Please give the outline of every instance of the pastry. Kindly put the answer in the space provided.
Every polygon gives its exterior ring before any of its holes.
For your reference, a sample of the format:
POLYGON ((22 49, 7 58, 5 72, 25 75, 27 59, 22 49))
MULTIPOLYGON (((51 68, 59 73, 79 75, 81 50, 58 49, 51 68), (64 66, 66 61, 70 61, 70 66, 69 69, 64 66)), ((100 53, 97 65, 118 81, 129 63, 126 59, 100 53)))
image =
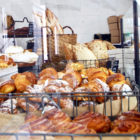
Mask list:
POLYGON ((15 62, 29 63, 35 63, 38 59, 38 55, 34 52, 25 51, 24 53, 19 53, 10 55, 11 57, 14 61, 15 62))
POLYGON ((118 84, 125 84, 126 83, 125 78, 121 73, 117 73, 115 74, 114 74, 108 77, 106 81, 110 88, 114 87, 113 86, 113 85, 118 84))
MULTIPOLYGON (((14 54, 20 54, 24 52, 24 49, 20 46, 10 46, 5 49, 5 54, 9 55, 10 56, 14 54)), ((23 59, 24 59, 24 58, 23 57, 23 59)))
POLYGON ((12 80, 8 80, 10 81, 7 81, 1 84, 0 87, 0 93, 11 93, 11 92, 15 91, 16 88, 14 82, 12 80))
POLYGON ((96 131, 92 129, 89 129, 85 126, 84 125, 72 122, 69 123, 63 124, 62 124, 58 127, 62 128, 58 130, 59 133, 63 133, 78 134, 96 134, 96 131))
POLYGON ((99 79, 103 81, 104 82, 106 82, 107 76, 107 74, 105 72, 101 71, 95 71, 97 72, 93 72, 92 75, 88 76, 88 80, 91 81, 98 78, 99 79))
POLYGON ((15 114, 18 112, 17 109, 17 100, 15 99, 9 99, 0 104, 0 112, 2 113, 15 114))
POLYGON ((23 72, 22 74, 26 76, 28 80, 29 79, 31 80, 29 81, 33 84, 36 84, 37 82, 37 78, 35 74, 31 72, 23 72))
POLYGON ((62 77, 66 74, 63 72, 58 72, 58 79, 62 79, 62 77))
POLYGON ((104 82, 99 79, 95 79, 93 80, 88 83, 88 87, 90 88, 92 92, 98 92, 93 94, 97 97, 93 97, 97 99, 95 100, 100 103, 101 103, 107 100, 107 97, 101 95, 107 95, 107 94, 110 90, 109 86, 104 82))
MULTIPOLYGON (((46 26, 49 26, 51 29, 54 35, 55 34, 64 34, 64 33, 63 29, 59 23, 57 18, 51 10, 47 8, 46 11, 46 26)), ((48 31, 49 33, 49 30, 48 31)))
POLYGON ((83 107, 88 106, 96 106, 98 104, 96 102, 92 101, 84 101, 80 103, 79 106, 83 107))
POLYGON ((57 79, 58 78, 58 74, 56 70, 53 68, 45 68, 47 69, 43 69, 39 74, 39 78, 43 78, 44 77, 53 79, 57 79))
POLYGON ((116 92, 111 94, 113 95, 117 95, 119 96, 114 96, 113 98, 114 100, 119 99, 125 96, 132 95, 133 95, 132 89, 128 86, 130 85, 124 84, 115 84, 115 86, 114 84, 111 90, 111 91, 115 91, 116 92), (121 91, 117 93, 116 91, 121 91), (122 95, 122 96, 121 97, 121 95, 122 95))
POLYGON ((36 75, 34 73, 30 72, 24 72, 22 73, 18 73, 11 76, 12 81, 13 80, 17 90, 20 92, 22 92, 26 91, 27 86, 29 86, 35 84, 36 84, 37 80, 36 75))
POLYGON ((85 125, 86 125, 88 129, 92 129, 99 133, 109 132, 111 126, 111 122, 108 117, 105 116, 98 113, 88 112, 86 112, 80 115, 75 118, 74 119, 73 121, 80 124, 85 125))
POLYGON ((53 99, 56 103, 57 104, 63 109, 67 108, 68 110, 68 108, 71 109, 69 108, 73 109, 73 101, 69 98, 60 98, 62 97, 58 98, 60 97, 56 98, 54 97, 53 99))
POLYGON ((10 66, 15 66, 16 65, 12 58, 5 55, 1 55, 0 58, 0 69, 7 68, 10 66))
POLYGON ((67 93, 74 91, 73 90, 70 86, 70 85, 67 81, 63 80, 46 80, 44 90, 46 91, 44 92, 50 93, 54 93, 58 92, 62 93, 66 92, 67 93))
POLYGON ((87 47, 92 51, 97 58, 98 59, 107 59, 109 57, 108 54, 106 45, 104 44, 102 40, 94 40, 88 43, 86 43, 87 47))
POLYGON ((79 72, 69 72, 71 73, 67 73, 63 76, 62 80, 64 80, 68 82, 71 88, 75 88, 79 86, 81 84, 82 80, 82 78, 79 72))
POLYGON ((136 111, 130 111, 122 113, 122 115, 115 120, 112 124, 112 129, 111 133, 114 134, 119 134, 124 133, 133 134, 140 133, 140 113, 136 111))
POLYGON ((28 101, 27 102, 25 98, 18 98, 17 101, 17 106, 23 109, 24 111, 31 112, 37 111, 39 109, 39 105, 35 103, 32 103, 28 101))
POLYGON ((43 115, 38 117, 34 115, 30 114, 26 117, 26 122, 20 129, 23 131, 32 133, 36 133, 45 132, 43 133, 52 132, 64 133, 77 134, 94 134, 96 133, 95 130, 89 129, 85 126, 84 125, 73 122, 71 122, 71 119, 64 113, 60 110, 55 108, 53 109, 48 109, 43 115))
POLYGON ((14 79, 14 83, 16 87, 16 88, 19 92, 23 92, 26 91, 27 86, 32 85, 31 80, 32 79, 28 79, 26 75, 21 74, 17 74, 16 78, 14 79))
POLYGON ((73 63, 68 63, 66 66, 66 70, 67 74, 69 72, 79 71, 83 69, 84 69, 84 65, 78 62, 75 63, 71 62, 73 63))
POLYGON ((92 98, 87 96, 91 94, 88 92, 91 92, 91 90, 88 86, 87 84, 87 86, 83 85, 83 86, 76 88, 75 91, 77 93, 73 94, 76 96, 74 96, 74 100, 79 101, 85 101, 92 100, 90 99, 92 98), (89 93, 89 94, 88 95, 88 93, 89 93))

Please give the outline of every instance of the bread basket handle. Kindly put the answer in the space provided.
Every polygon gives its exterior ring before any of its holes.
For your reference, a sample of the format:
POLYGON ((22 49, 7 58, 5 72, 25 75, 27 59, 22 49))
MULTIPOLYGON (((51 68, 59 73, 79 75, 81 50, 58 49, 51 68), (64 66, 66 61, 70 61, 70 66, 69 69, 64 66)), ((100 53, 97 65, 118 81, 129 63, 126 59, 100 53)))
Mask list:
POLYGON ((47 29, 48 28, 51 32, 52 35, 53 33, 52 29, 48 26, 44 26, 42 27, 41 28, 41 29, 46 28, 47 29))
POLYGON ((71 31, 73 35, 74 33, 73 29, 69 26, 64 26, 63 29, 69 28, 71 31))

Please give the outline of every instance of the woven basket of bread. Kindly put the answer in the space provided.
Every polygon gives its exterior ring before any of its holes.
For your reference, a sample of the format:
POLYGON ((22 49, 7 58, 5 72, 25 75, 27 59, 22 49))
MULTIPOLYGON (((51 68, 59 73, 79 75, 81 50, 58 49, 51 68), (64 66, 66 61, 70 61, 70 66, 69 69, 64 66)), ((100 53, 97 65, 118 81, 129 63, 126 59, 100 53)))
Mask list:
POLYGON ((72 28, 68 26, 64 26, 66 27, 63 27, 63 29, 69 28, 70 29, 72 33, 70 34, 53 34, 53 31, 52 34, 48 34, 47 37, 47 44, 48 52, 49 60, 52 61, 56 61, 56 57, 58 60, 58 56, 59 58, 64 60, 65 59, 64 50, 64 44, 67 43, 74 45, 77 43, 77 34, 75 34, 72 28))

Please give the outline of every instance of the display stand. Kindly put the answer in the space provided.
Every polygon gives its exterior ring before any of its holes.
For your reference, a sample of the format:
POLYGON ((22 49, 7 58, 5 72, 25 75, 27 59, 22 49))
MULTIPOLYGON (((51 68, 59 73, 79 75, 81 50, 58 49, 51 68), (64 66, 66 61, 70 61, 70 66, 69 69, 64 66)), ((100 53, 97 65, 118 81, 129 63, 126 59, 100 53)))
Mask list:
POLYGON ((134 28, 134 45, 135 55, 134 53, 135 57, 135 61, 134 59, 135 67, 135 79, 136 83, 140 86, 140 79, 139 64, 139 41, 138 26, 138 16, 137 1, 135 0, 133 0, 133 14, 134 28))

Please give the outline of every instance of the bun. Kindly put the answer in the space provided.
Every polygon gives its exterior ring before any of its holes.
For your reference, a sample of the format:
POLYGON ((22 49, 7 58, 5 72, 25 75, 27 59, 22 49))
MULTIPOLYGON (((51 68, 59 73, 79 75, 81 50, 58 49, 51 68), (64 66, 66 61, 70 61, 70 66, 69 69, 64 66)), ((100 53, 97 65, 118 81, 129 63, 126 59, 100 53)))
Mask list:
POLYGON ((125 78, 121 73, 118 73, 114 74, 108 77, 106 81, 107 83, 110 87, 111 88, 114 86, 112 85, 119 84, 125 84, 126 83, 125 78))
POLYGON ((80 115, 75 118, 74 117, 74 122, 79 123, 77 124, 81 124, 87 126, 88 129, 92 129, 95 130, 95 131, 100 133, 109 132, 111 126, 111 122, 108 117, 105 116, 98 113, 89 112, 85 112, 87 113, 84 113, 80 115))
POLYGON ((75 88, 79 86, 80 85, 82 81, 82 77, 81 77, 80 73, 76 72, 70 72, 72 73, 67 73, 63 76, 62 80, 64 80, 68 82, 71 88, 75 88))

